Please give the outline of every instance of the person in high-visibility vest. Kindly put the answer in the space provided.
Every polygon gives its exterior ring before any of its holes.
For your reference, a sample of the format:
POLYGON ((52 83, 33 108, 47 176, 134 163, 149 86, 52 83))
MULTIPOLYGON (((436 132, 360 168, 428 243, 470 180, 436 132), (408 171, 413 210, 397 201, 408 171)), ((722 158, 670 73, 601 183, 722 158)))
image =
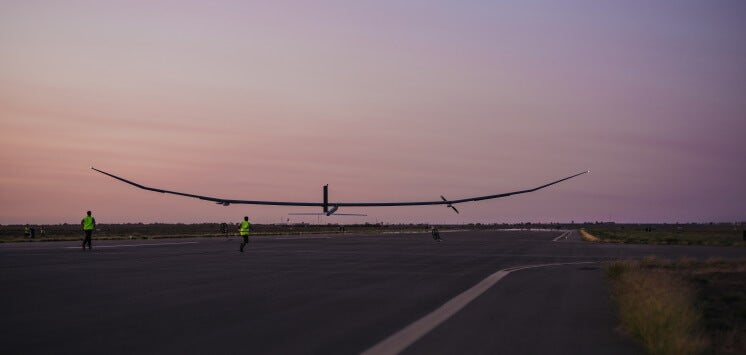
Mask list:
POLYGON ((85 234, 85 237, 83 241, 82 248, 85 252, 85 245, 88 244, 88 249, 91 250, 92 248, 91 242, 92 234, 96 224, 95 220, 92 216, 91 211, 87 211, 87 215, 81 221, 81 226, 85 234))
POLYGON ((243 238, 243 240, 240 246, 240 251, 243 252, 244 250, 245 245, 247 245, 249 241, 249 239, 250 225, 248 216, 245 216, 243 221, 240 224, 239 230, 240 234, 243 238))

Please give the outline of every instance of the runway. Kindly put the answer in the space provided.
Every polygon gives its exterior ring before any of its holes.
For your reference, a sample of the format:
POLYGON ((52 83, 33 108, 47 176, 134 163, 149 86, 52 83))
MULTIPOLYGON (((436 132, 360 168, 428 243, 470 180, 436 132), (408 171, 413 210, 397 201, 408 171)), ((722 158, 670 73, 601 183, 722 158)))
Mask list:
POLYGON ((187 353, 318 354, 395 353, 412 354, 577 353, 636 354, 643 350, 616 332, 617 321, 604 286, 602 261, 651 255, 671 258, 746 257, 746 248, 733 248, 596 244, 579 241, 578 233, 562 231, 441 231, 444 242, 434 242, 429 234, 328 235, 253 237, 246 253, 238 253, 239 238, 95 241, 93 252, 79 250, 79 243, 65 242, 0 244, 0 275, 2 308, 0 354, 79 353, 187 353), (404 338, 395 338, 409 327, 417 330, 404 338))

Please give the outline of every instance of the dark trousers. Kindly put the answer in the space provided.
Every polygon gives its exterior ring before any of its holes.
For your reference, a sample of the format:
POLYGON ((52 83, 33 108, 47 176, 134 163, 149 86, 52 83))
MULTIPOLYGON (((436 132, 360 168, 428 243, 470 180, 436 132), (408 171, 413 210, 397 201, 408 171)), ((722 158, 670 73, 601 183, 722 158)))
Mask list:
POLYGON ((249 240, 249 236, 248 235, 244 235, 242 236, 243 238, 243 244, 248 244, 249 240))
POLYGON ((84 249, 85 247, 85 245, 88 244, 88 248, 90 249, 92 248, 91 243, 92 237, 91 239, 92 234, 92 230, 84 230, 85 234, 85 237, 82 245, 84 249))

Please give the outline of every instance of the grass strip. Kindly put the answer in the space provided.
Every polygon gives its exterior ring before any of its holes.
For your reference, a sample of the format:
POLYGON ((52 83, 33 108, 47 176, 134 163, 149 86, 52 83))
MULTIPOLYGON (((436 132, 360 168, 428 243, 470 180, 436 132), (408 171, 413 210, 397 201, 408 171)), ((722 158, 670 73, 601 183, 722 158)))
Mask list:
POLYGON ((694 306, 694 292, 682 279, 658 270, 649 270, 642 267, 639 262, 620 261, 609 264, 607 274, 612 283, 613 297, 618 306, 621 324, 625 332, 640 342, 649 354, 701 354, 708 344, 701 331, 701 314, 694 306))
POLYGON ((653 227, 642 225, 601 225, 597 226, 590 226, 585 230, 603 242, 615 243, 670 245, 697 245, 720 246, 746 246, 746 240, 744 233, 743 226, 727 225, 657 225, 653 227))
POLYGON ((602 241, 598 238, 589 233, 584 229, 580 229, 579 231, 583 240, 591 242, 599 242, 602 241))
POLYGON ((611 286, 612 296, 618 307, 622 330, 639 341, 649 354, 746 354, 746 282, 746 260, 736 261, 726 261, 719 259, 704 261, 685 259, 674 261, 648 257, 638 261, 618 261, 608 264, 606 271, 611 286))

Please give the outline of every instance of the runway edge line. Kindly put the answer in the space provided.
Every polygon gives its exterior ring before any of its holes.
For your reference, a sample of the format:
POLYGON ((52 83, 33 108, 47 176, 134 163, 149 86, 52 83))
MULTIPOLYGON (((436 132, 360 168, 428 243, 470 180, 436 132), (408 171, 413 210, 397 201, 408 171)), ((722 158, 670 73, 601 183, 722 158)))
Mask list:
POLYGON ((556 266, 584 264, 598 263, 601 261, 593 261, 589 262, 581 262, 559 263, 519 266, 510 268, 502 269, 490 275, 474 286, 458 295, 435 310, 402 329, 360 354, 362 355, 369 355, 398 354, 435 328, 447 320, 458 312, 475 299, 485 292, 503 278, 512 272, 526 269, 556 266))

